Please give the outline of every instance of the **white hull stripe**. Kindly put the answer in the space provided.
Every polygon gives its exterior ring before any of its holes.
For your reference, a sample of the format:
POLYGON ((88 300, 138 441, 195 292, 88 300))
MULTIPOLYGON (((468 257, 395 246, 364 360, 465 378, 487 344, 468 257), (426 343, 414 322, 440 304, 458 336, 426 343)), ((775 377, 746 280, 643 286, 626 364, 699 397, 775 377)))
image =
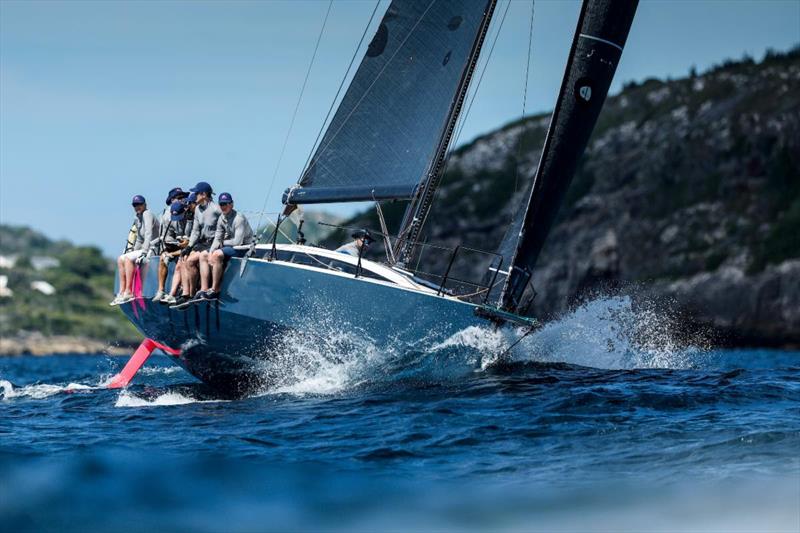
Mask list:
POLYGON ((612 46, 620 50, 621 51, 623 51, 623 47, 613 42, 597 37, 585 34, 579 34, 580 37, 586 38, 592 40, 598 41, 612 46))

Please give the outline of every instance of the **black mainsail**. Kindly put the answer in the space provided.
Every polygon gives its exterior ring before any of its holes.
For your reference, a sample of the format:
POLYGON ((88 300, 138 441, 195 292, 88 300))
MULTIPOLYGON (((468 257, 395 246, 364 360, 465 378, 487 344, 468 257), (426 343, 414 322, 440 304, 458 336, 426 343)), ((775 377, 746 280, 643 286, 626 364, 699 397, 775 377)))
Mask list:
POLYGON ((495 3, 491 0, 394 0, 389 6, 365 55, 315 152, 297 185, 285 192, 284 204, 342 202, 372 200, 409 199, 413 197, 435 161, 438 147, 446 133, 451 119, 453 103, 460 92, 476 41, 487 20, 487 7, 495 3))
POLYGON ((508 257, 513 250, 513 256, 500 299, 500 306, 505 310, 514 312, 518 310, 534 266, 600 113, 624 47, 639 0, 586 0, 583 4, 558 98, 525 210, 516 217, 500 247, 500 253, 508 257))

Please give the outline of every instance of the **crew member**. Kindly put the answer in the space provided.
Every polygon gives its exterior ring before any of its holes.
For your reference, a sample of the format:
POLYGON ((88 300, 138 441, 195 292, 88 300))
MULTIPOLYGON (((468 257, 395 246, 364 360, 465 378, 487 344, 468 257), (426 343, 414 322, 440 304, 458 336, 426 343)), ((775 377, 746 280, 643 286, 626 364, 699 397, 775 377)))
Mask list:
POLYGON ((148 209, 145 198, 139 194, 133 197, 131 204, 136 214, 134 222, 136 229, 136 239, 132 251, 120 255, 117 262, 119 273, 120 290, 117 296, 112 300, 111 305, 119 305, 131 301, 134 297, 132 288, 135 268, 135 262, 140 264, 148 260, 152 254, 151 247, 159 233, 159 222, 155 215, 148 209))
POLYGON ((186 234, 187 221, 185 216, 187 205, 177 198, 170 206, 170 216, 166 228, 162 231, 163 241, 163 248, 158 272, 159 282, 159 289, 152 301, 168 304, 173 304, 177 303, 174 295, 181 282, 181 273, 183 266, 181 262, 176 262, 173 277, 171 290, 168 295, 164 291, 170 261, 177 261, 183 249, 188 246, 188 238, 186 234))
POLYGON ((358 257, 365 252, 369 245, 373 240, 368 230, 364 229, 361 229, 356 231, 351 235, 354 240, 352 242, 342 245, 334 251, 358 257))
POLYGON ((245 215, 235 210, 232 197, 229 193, 221 193, 218 198, 218 204, 223 214, 219 219, 214 240, 210 248, 210 252, 207 257, 212 275, 212 285, 210 290, 201 294, 204 299, 215 299, 219 297, 220 285, 224 270, 225 264, 230 257, 242 257, 247 253, 246 249, 235 250, 234 246, 251 245, 254 239, 254 233, 245 215))
POLYGON ((196 193, 189 193, 189 194, 184 201, 186 205, 186 210, 184 215, 186 222, 186 227, 185 231, 187 236, 191 235, 193 227, 194 219, 194 212, 197 205, 197 197, 196 193))
POLYGON ((209 289, 210 281, 210 273, 207 259, 208 251, 214 239, 221 210, 213 200, 213 190, 210 184, 201 181, 189 191, 196 193, 197 206, 194 211, 194 219, 190 238, 187 247, 181 252, 187 259, 185 263, 182 278, 182 296, 177 305, 184 303, 196 295, 197 282, 198 276, 200 281, 200 291, 204 292, 209 289))
POLYGON ((171 206, 174 201, 178 200, 183 201, 189 195, 179 187, 173 187, 168 193, 166 200, 166 206, 161 216, 161 235, 165 232, 168 225, 171 220, 171 206))

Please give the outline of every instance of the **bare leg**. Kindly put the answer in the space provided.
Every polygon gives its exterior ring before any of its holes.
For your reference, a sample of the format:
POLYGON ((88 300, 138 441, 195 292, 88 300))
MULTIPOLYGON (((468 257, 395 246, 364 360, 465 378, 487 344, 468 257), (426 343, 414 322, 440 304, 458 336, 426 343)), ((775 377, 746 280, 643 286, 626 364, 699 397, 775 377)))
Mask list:
POLYGON ((211 275, 209 264, 209 253, 205 251, 200 253, 199 259, 200 279, 200 290, 206 292, 209 288, 209 282, 211 275))
POLYGON ((176 296, 178 288, 181 284, 184 260, 183 258, 180 258, 175 265, 170 292, 169 295, 176 296))
POLYGON ((119 294, 124 294, 126 290, 127 284, 126 276, 125 259, 122 255, 117 259, 117 263, 119 274, 119 294))
POLYGON ((196 281, 198 274, 198 270, 199 252, 192 252, 185 261, 184 268, 182 275, 183 295, 191 297, 194 296, 194 290, 196 287, 196 281))
POLYGON ((133 294, 133 284, 134 272, 135 266, 133 261, 127 258, 125 264, 126 278, 126 282, 125 293, 129 294, 133 294))
POLYGON ((224 253, 220 250, 216 250, 210 255, 209 262, 212 272, 212 284, 211 291, 218 293, 220 290, 220 284, 224 269, 224 253))
MULTIPOLYGON (((168 265, 162 260, 160 260, 158 270, 158 279, 159 283, 158 288, 158 292, 163 292, 165 287, 167 275, 168 275, 168 265)), ((166 257, 164 254, 162 257, 166 257)))

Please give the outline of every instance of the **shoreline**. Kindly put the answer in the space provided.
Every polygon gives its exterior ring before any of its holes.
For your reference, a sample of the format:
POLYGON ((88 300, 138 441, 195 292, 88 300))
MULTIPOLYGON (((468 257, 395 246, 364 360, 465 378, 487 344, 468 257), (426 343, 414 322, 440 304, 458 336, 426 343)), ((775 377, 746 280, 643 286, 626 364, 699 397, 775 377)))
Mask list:
MULTIPOLYGON (((30 333, 20 334, 10 337, 0 337, 0 357, 11 357, 27 355, 40 356, 97 355, 114 356, 131 356, 136 348, 136 343, 119 342, 115 344, 105 341, 78 336, 45 336, 40 333, 30 333)), ((755 344, 747 342, 736 343, 737 342, 727 342, 712 343, 707 349, 770 349, 784 351, 800 351, 800 345, 793 343, 771 343, 755 344)))
POLYGON ((110 342, 78 336, 45 336, 40 333, 28 333, 7 337, 0 337, 0 357, 10 357, 26 355, 42 356, 57 355, 91 355, 128 356, 132 354, 136 347, 134 344, 122 343, 111 344, 110 342))

